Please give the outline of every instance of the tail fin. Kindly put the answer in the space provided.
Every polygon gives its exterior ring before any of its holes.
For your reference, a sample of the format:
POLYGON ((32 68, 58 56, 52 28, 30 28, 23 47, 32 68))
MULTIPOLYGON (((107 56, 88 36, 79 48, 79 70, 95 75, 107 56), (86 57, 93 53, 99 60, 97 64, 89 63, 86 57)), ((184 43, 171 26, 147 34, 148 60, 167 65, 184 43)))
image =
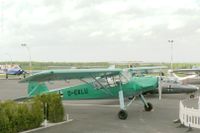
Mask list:
POLYGON ((178 76, 174 73, 172 73, 172 76, 180 80, 182 78, 178 76))
POLYGON ((45 83, 41 82, 43 83, 33 82, 29 82, 28 89, 28 94, 31 98, 33 96, 42 94, 49 91, 45 83))
POLYGON ((177 76, 173 71, 174 70, 169 69, 168 71, 168 75, 171 77, 174 77, 178 79, 178 80, 182 77, 177 76))
POLYGON ((174 77, 180 81, 181 81, 193 78, 197 77, 197 75, 191 75, 183 77, 180 77, 173 72, 172 71, 168 71, 169 75, 169 76, 174 77))

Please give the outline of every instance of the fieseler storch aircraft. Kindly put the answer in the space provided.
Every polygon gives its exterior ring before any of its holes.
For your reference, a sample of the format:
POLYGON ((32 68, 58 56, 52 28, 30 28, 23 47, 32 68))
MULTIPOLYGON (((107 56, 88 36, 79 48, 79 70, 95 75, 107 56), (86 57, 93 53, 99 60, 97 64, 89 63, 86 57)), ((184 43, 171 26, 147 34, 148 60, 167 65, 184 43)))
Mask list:
POLYGON ((28 83, 28 96, 31 97, 38 95, 50 93, 57 93, 61 95, 63 100, 73 100, 96 99, 107 99, 118 98, 119 100, 120 110, 118 114, 119 119, 125 120, 128 116, 126 109, 131 104, 137 95, 141 100, 143 102, 145 111, 150 111, 153 109, 153 105, 149 102, 147 102, 142 94, 147 91, 155 89, 159 86, 159 82, 157 77, 153 76, 133 77, 129 71, 122 69, 113 68, 111 69, 77 69, 55 70, 50 70, 37 73, 20 81, 22 83, 28 83), (61 88, 50 90, 46 86, 45 82, 60 80, 72 80, 77 79, 83 82, 82 83, 74 86, 69 86, 61 88), (125 97, 133 97, 128 104, 125 104, 125 97))
POLYGON ((20 76, 18 75, 23 75, 24 79, 27 73, 28 74, 25 70, 24 70, 18 65, 9 65, 11 66, 4 65, 0 65, 0 72, 1 74, 5 74, 6 78, 7 79, 8 79, 8 75, 15 75, 20 76))

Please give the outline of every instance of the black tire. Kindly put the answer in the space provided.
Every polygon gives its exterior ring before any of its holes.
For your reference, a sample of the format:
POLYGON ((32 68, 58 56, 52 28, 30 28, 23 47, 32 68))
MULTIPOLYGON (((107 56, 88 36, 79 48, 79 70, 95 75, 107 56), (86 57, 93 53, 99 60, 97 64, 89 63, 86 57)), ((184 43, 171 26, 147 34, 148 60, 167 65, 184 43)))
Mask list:
POLYGON ((151 111, 153 109, 153 105, 152 104, 148 102, 148 104, 147 102, 148 107, 145 105, 144 107, 145 111, 151 111))
POLYGON ((127 119, 128 115, 127 111, 123 110, 120 110, 118 114, 119 119, 123 120, 127 119))
POLYGON ((195 97, 194 94, 191 94, 190 97, 192 99, 195 97))

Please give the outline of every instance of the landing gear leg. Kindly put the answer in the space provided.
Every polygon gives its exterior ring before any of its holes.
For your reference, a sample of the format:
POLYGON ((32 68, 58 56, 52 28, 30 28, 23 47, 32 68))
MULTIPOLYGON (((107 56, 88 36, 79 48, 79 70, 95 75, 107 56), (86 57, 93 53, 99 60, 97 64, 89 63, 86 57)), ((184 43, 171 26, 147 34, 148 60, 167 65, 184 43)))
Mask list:
POLYGON ((153 105, 149 102, 147 102, 142 94, 140 95, 139 96, 141 100, 144 104, 144 107, 145 111, 151 111, 153 109, 153 105))
POLYGON ((121 109, 118 114, 119 119, 123 120, 127 119, 128 115, 128 114, 125 107, 124 100, 123 91, 121 90, 119 91, 119 95, 120 109, 121 109))

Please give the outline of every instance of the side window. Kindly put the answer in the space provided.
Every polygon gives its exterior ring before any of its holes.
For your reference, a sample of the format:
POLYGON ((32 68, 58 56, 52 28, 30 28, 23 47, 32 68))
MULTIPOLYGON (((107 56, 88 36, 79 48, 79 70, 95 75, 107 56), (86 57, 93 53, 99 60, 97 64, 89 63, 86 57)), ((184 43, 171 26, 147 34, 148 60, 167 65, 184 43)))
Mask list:
POLYGON ((105 78, 101 78, 97 79, 94 83, 93 81, 93 85, 96 89, 100 89, 107 88, 108 84, 105 78))
POLYGON ((116 86, 116 85, 115 81, 116 83, 115 78, 111 77, 107 77, 109 78, 101 78, 96 80, 98 81, 93 82, 93 86, 97 89, 103 89, 116 86))

